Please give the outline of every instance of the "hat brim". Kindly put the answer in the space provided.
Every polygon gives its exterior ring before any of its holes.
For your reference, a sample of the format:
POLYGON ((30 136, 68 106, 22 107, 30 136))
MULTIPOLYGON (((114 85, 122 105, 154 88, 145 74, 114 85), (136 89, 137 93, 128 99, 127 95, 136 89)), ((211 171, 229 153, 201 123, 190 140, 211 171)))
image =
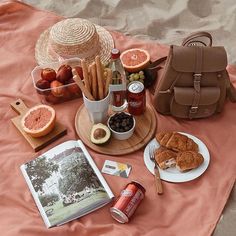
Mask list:
MULTIPOLYGON (((99 49, 96 54, 90 57, 85 58, 86 62, 90 64, 94 61, 95 57, 95 56, 99 55, 103 64, 105 64, 109 62, 111 51, 114 47, 114 42, 111 34, 104 28, 98 25, 95 25, 97 32, 99 36, 99 49)), ((59 59, 54 57, 48 53, 48 48, 49 36, 51 27, 50 27, 42 33, 36 43, 35 50, 35 58, 38 64, 41 65, 59 61, 57 60, 59 59)), ((76 57, 76 54, 75 56, 72 57, 76 57)), ((84 58, 79 58, 82 59, 84 58)))

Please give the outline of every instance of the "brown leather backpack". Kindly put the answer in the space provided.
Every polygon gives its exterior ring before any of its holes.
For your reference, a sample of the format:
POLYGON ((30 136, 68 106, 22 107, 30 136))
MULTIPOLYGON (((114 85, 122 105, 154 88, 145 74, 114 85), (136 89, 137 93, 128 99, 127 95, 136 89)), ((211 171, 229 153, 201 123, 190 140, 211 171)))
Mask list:
POLYGON ((157 111, 165 115, 170 115, 181 118, 187 118, 191 119, 208 117, 216 113, 221 112, 227 96, 233 101, 236 102, 236 92, 233 86, 230 82, 226 68, 227 64, 227 55, 224 47, 219 46, 215 47, 212 46, 212 38, 210 34, 206 32, 198 32, 191 35, 184 40, 182 46, 171 46, 164 68, 163 72, 159 80, 153 96, 153 104, 157 111), (209 43, 208 45, 203 41, 202 37, 209 38, 209 43))

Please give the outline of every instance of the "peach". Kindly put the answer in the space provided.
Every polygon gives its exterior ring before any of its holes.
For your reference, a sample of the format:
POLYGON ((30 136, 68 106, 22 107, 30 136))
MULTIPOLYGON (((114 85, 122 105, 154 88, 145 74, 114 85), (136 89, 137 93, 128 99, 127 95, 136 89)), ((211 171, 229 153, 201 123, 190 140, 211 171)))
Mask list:
POLYGON ((41 78, 50 82, 56 79, 56 74, 55 70, 54 70, 50 68, 45 68, 41 70, 41 78))
POLYGON ((67 80, 71 79, 73 77, 72 72, 72 68, 68 65, 61 65, 58 70, 57 72, 56 79, 60 82, 64 84, 65 84, 67 80))
POLYGON ((51 89, 51 93, 56 97, 62 97, 64 94, 65 88, 63 87, 64 85, 60 82, 56 80, 55 80, 53 81, 52 81, 50 85, 51 89))

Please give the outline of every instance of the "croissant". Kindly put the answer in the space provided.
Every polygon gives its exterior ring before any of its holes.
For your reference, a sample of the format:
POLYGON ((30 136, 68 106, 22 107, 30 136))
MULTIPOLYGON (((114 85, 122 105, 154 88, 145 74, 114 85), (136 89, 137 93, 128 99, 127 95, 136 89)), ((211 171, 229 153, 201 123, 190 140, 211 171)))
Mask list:
POLYGON ((166 169, 170 167, 175 167, 176 163, 177 152, 176 154, 174 151, 167 149, 163 147, 159 147, 155 152, 155 159, 157 163, 161 169, 166 169))
POLYGON ((186 151, 182 152, 179 152, 176 159, 176 166, 181 172, 193 169, 198 167, 202 164, 204 160, 203 156, 199 153, 192 151, 186 151))
POLYGON ((160 145, 165 147, 174 151, 193 151, 198 152, 198 146, 193 140, 189 138, 185 135, 175 132, 159 132, 156 136, 157 141, 161 144, 160 145))

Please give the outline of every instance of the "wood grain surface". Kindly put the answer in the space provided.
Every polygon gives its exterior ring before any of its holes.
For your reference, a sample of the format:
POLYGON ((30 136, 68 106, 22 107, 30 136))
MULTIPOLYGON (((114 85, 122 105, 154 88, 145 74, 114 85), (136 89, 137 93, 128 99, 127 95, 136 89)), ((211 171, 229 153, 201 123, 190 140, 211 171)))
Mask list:
POLYGON ((154 108, 148 105, 144 114, 139 116, 135 116, 136 124, 135 130, 133 135, 129 139, 125 140, 117 140, 111 137, 108 143, 101 145, 97 145, 93 144, 90 140, 90 133, 92 128, 92 124, 89 119, 87 111, 83 104, 78 110, 76 114, 75 121, 75 125, 76 131, 81 140, 89 147, 93 150, 99 153, 111 155, 122 155, 126 154, 131 153, 138 150, 147 144, 155 134, 157 124, 155 114, 154 108))
POLYGON ((10 104, 13 110, 15 110, 18 114, 17 116, 11 119, 16 128, 20 131, 21 135, 25 138, 34 150, 36 152, 40 150, 59 138, 66 134, 67 132, 66 128, 61 124, 57 122, 56 123, 54 129, 48 135, 38 138, 34 138, 29 135, 25 133, 21 125, 21 120, 23 116, 29 109, 20 98, 10 104))

